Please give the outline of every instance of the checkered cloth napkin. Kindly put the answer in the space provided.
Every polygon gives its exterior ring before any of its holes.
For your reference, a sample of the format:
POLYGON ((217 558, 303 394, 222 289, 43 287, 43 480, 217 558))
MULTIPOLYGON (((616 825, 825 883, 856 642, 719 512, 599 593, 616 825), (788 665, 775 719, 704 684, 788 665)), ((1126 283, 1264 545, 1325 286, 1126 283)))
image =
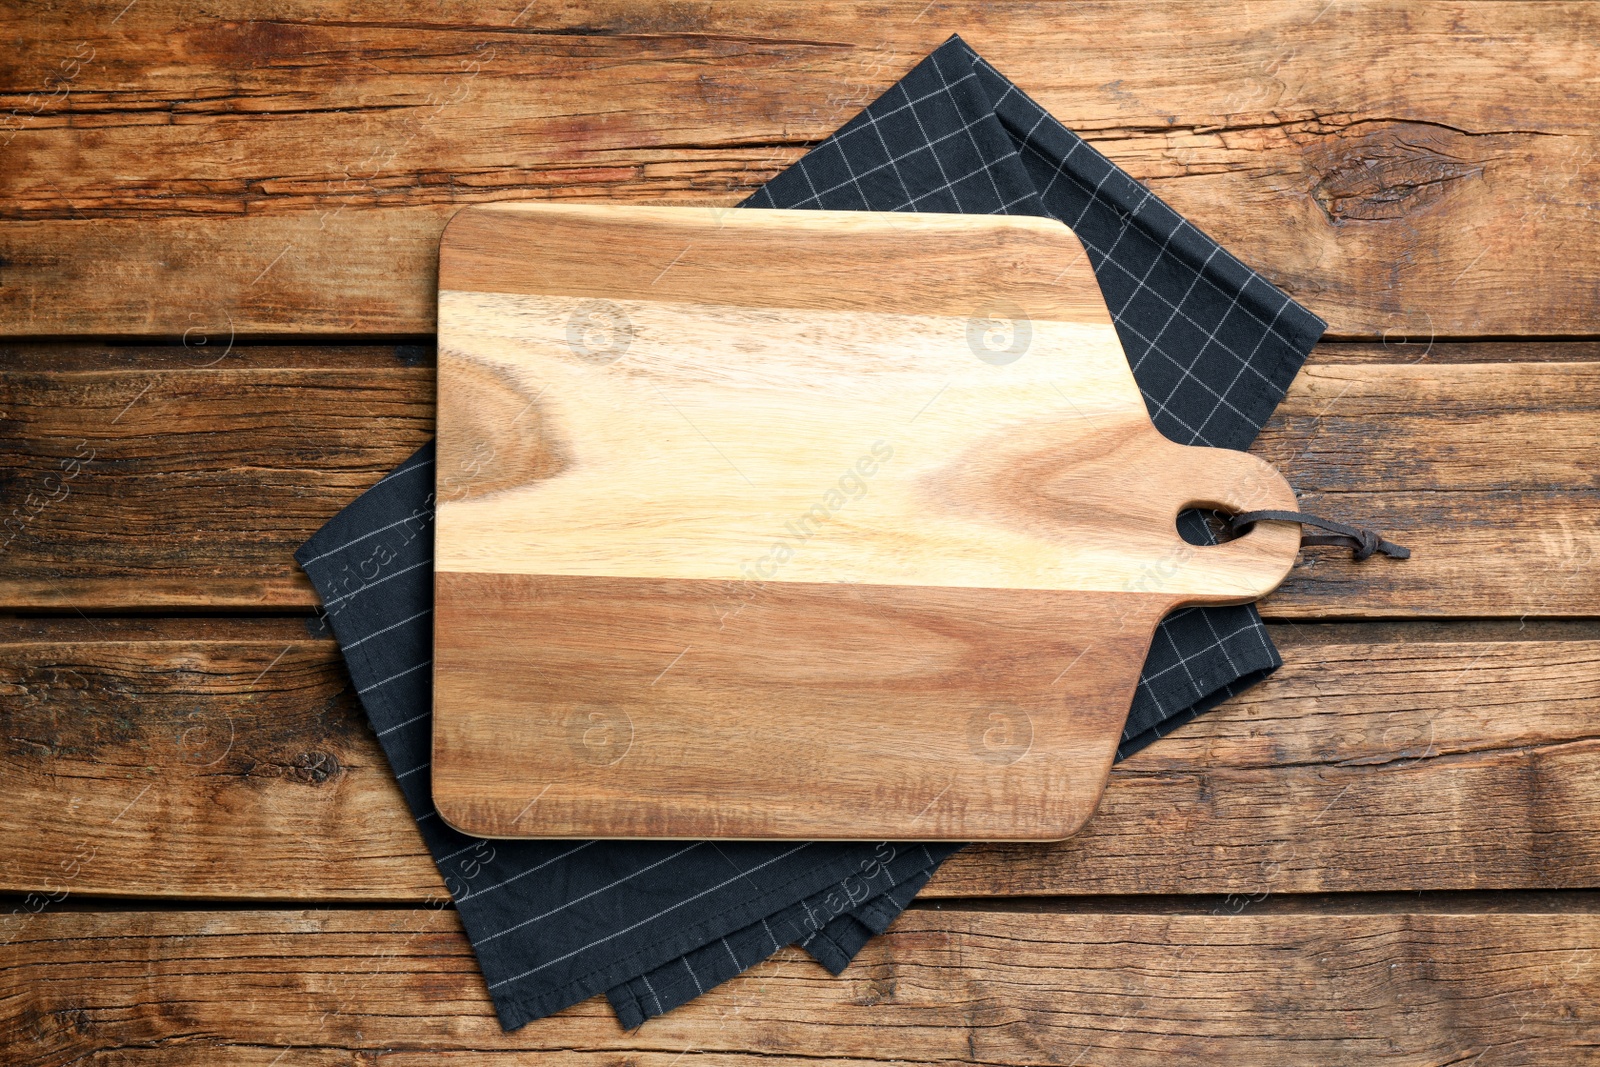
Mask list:
MULTIPOLYGON (((295 554, 322 597, 325 621, 341 646, 355 688, 460 914, 502 1024, 509 1030, 603 991, 630 1029, 741 973, 784 945, 797 944, 836 974, 900 913, 956 846, 893 842, 490 841, 460 835, 441 823, 429 794, 433 447, 430 443, 331 520, 295 554)), ((954 36, 869 107, 747 200, 745 207, 1025 214, 1054 217, 1068 224, 1083 242, 1156 427, 1181 443, 1244 448, 1265 423, 1325 324, 1239 262, 1049 115, 954 36)), ((1160 623, 1134 699, 1118 756, 1127 755, 1264 677, 1281 663, 1253 607, 1180 610, 1160 623)), ((1191 541, 1213 540, 1202 518, 1190 513, 1179 522, 1191 541)))

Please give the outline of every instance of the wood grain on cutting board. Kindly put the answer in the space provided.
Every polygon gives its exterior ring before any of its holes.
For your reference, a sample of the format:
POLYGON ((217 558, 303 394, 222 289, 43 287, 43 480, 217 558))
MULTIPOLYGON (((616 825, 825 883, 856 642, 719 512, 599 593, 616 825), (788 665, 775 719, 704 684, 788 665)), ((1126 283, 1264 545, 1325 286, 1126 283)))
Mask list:
POLYGON ((434 792, 442 813, 459 828, 490 836, 1061 838, 1079 826, 1097 800, 1155 622, 1177 604, 1249 601, 1276 586, 1294 560, 1297 528, 1270 523, 1227 545, 1197 549, 1178 538, 1173 519, 1184 506, 1293 507, 1293 494, 1267 463, 1241 453, 1174 445, 1151 426, 1092 273, 1072 232, 1050 219, 502 204, 463 212, 447 231, 441 253, 434 792))

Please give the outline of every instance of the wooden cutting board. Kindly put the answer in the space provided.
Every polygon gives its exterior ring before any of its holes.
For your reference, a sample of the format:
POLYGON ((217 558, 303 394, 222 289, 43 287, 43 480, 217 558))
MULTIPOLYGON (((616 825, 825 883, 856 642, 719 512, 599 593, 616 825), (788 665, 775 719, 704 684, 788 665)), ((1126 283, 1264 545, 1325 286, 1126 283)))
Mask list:
POLYGON ((1097 805, 1157 620, 1180 605, 1245 603, 1275 588, 1297 555, 1298 525, 1264 522, 1224 546, 1188 546, 1174 529, 1180 508, 1293 509, 1294 493, 1269 464, 1241 452, 1175 445, 1153 429, 1081 244, 1064 224, 1030 217, 507 204, 466 208, 447 227, 440 253, 433 793, 440 813, 455 828, 480 836, 853 839, 1050 840, 1073 834, 1097 805))

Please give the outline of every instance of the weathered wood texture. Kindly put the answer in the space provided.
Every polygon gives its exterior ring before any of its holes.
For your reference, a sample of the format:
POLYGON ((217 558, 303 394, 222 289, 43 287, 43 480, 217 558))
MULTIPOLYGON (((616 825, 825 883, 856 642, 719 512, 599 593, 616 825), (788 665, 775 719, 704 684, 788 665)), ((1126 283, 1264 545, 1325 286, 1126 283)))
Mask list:
POLYGON ((293 606, 316 604, 315 592, 293 561, 292 550, 341 508, 432 436, 434 380, 430 349, 415 349, 417 366, 404 365, 413 349, 309 350, 269 347, 229 350, 223 337, 215 345, 149 350, 74 363, 69 371, 46 371, 25 355, 7 376, 7 431, 0 439, 6 567, 0 580, 8 606, 67 607, 293 606))
POLYGON ((836 979, 792 949, 657 1021, 624 1033, 599 997, 509 1035, 496 1024, 474 960, 453 913, 430 910, 319 912, 59 913, 38 916, 8 949, 0 976, 0 1036, 18 1067, 76 1062, 163 1065, 225 1062, 282 1067, 361 1062, 380 1056, 385 1064, 486 1063, 524 1063, 517 1050, 548 1052, 539 1062, 671 1064, 681 1058, 722 1063, 988 1063, 1167 1064, 1179 1060, 1237 1063, 1578 1064, 1600 1060, 1600 917, 1589 908, 1505 913, 1426 912, 1350 913, 1336 909, 1309 914, 1174 915, 911 910, 836 979))
MULTIPOLYGON (((6 432, 0 436, 0 490, 6 503, 0 606, 56 609, 311 608, 317 601, 291 553, 314 530, 432 435, 434 374, 424 349, 209 346, 131 349, 39 345, 8 349, 0 368, 8 393, 6 432)), ((1320 346, 1252 450, 1282 470, 1308 510, 1383 530, 1415 551, 1412 560, 1354 563, 1340 550, 1310 550, 1261 610, 1272 618, 1399 616, 1574 616, 1600 613, 1600 466, 1600 365, 1592 344, 1495 346, 1473 363, 1474 346, 1320 346)))
POLYGON ((18 892, 0 915, 0 1061, 23 1063, 334 1065, 617 1061, 672 1067, 681 1060, 1146 1063, 1577 1063, 1597 1060, 1600 934, 1592 898, 1484 907, 1301 901, 1308 892, 1598 886, 1600 635, 1594 623, 1522 616, 1600 616, 1596 466, 1600 349, 1594 342, 1434 344, 1432 339, 1600 336, 1600 139, 1593 122, 1600 11, 1583 4, 1166 4, 637 2, 341 4, 69 3, 0 6, 0 336, 183 336, 184 348, 154 351, 43 344, 5 350, 0 436, 0 607, 66 612, 70 619, 0 622, 0 889, 18 892), (73 610, 299 610, 314 602, 289 553, 308 533, 433 433, 429 349, 232 345, 248 335, 418 336, 432 332, 437 235, 459 205, 505 198, 732 204, 836 128, 953 30, 1188 217, 1330 321, 1334 336, 1386 342, 1322 347, 1255 449, 1285 472, 1309 509, 1380 526, 1417 552, 1402 566, 1313 552, 1265 608, 1288 663, 1275 678, 1116 768, 1098 816, 1068 844, 967 849, 944 869, 920 903, 838 980, 792 952, 629 1036, 597 999, 509 1036, 498 1030, 453 914, 430 908, 304 912, 80 911, 87 896, 363 902, 437 902, 443 889, 351 694, 332 642, 308 637, 299 619, 79 619, 73 610), (1306 624, 1296 619, 1500 615, 1506 622, 1306 624), (968 911, 948 897, 1000 896, 968 911))
MULTIPOLYGON (((1600 698, 1600 632, 1590 622, 1519 627, 1509 623, 1467 626, 1414 623, 1273 627, 1287 664, 1275 677, 1115 768, 1098 813, 1078 836, 1057 846, 978 847, 957 855, 928 889, 928 895, 1172 893, 1284 893, 1389 889, 1583 888, 1600 884, 1600 745, 1593 713, 1600 698)), ((37 893, 24 907, 81 895, 420 901, 443 891, 328 639, 308 639, 298 620, 70 620, 7 622, 0 657, 0 776, 8 783, 0 836, 7 844, 0 889, 37 893)))
POLYGON ((1349 335, 1592 335, 1600 322, 1600 238, 1591 213, 1600 185, 1592 86, 1600 68, 1600 12, 1585 4, 1232 3, 1216 6, 946 2, 696 3, 650 6, 624 2, 350 5, 337 9, 303 0, 194 6, 173 0, 143 0, 120 11, 79 2, 8 6, 0 14, 0 212, 0 329, 10 335, 431 331, 434 251, 443 222, 462 203, 539 196, 732 204, 853 114, 953 31, 1175 207, 1349 335))

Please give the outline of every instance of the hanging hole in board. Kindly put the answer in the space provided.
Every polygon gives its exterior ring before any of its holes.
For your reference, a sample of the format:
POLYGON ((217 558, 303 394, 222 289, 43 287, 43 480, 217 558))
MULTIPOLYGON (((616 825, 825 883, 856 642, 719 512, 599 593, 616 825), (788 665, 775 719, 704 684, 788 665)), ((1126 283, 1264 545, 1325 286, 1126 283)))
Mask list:
POLYGON ((1229 513, 1212 508, 1204 507, 1186 507, 1178 512, 1175 521, 1175 528, 1180 538, 1186 543, 1199 547, 1208 547, 1225 543, 1234 539, 1239 535, 1231 531, 1228 523, 1229 513))

